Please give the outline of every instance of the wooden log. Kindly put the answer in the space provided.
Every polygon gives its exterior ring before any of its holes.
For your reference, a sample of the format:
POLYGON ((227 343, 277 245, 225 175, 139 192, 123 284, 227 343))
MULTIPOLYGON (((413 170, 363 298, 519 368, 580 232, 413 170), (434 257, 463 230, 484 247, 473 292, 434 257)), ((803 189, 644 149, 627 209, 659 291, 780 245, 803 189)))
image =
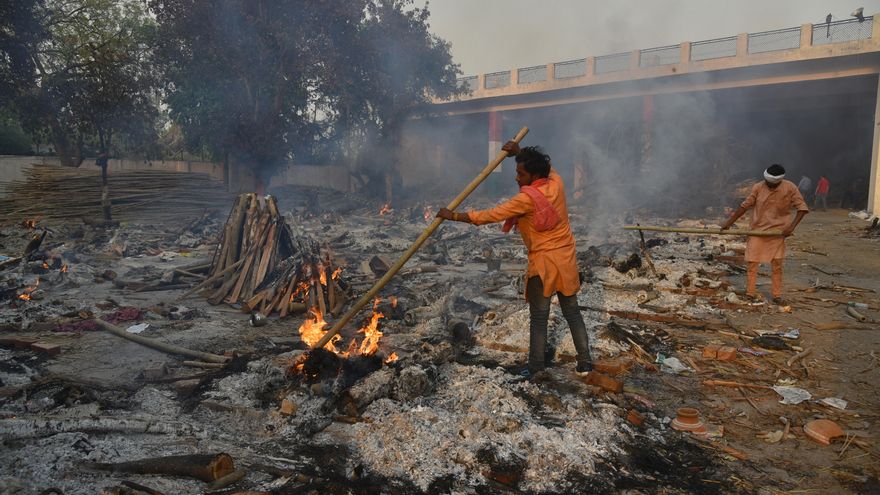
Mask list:
POLYGON ((285 318, 290 310, 291 301, 293 293, 299 280, 298 269, 295 269, 294 275, 283 294, 282 301, 282 306, 279 314, 281 318, 285 318))
POLYGON ((213 481, 208 485, 208 489, 213 490, 218 490, 229 486, 243 479, 246 475, 246 471, 243 469, 238 469, 224 476, 213 481))
POLYGON ((743 383, 736 382, 732 381, 718 380, 704 380, 702 384, 709 386, 719 386, 735 388, 749 388, 765 390, 771 389, 771 387, 763 385, 759 385, 743 383))
POLYGON ((762 237, 777 237, 782 236, 782 232, 777 230, 763 231, 743 230, 737 229, 719 230, 721 229, 668 227, 656 226, 649 226, 632 225, 623 227, 624 230, 630 230, 651 231, 694 234, 713 235, 738 235, 762 237))
MULTIPOLYGON (((373 286, 370 290, 361 297, 357 302, 330 330, 326 332, 316 344, 314 348, 321 348, 329 342, 360 310, 374 299, 379 292, 397 273, 442 223, 444 219, 437 217, 390 268, 373 286)), ((507 152, 502 150, 484 168, 465 188, 455 199, 447 205, 447 209, 454 211, 493 171, 508 156, 507 152)), ((523 127, 512 141, 519 143, 528 132, 528 128, 523 127)))
POLYGON ((153 474, 188 477, 207 482, 215 481, 235 472, 233 458, 227 454, 222 453, 218 454, 205 454, 179 455, 144 459, 133 461, 117 463, 85 463, 93 469, 136 474, 153 474))
POLYGON ((227 357, 199 351, 196 351, 171 344, 167 344, 150 338, 127 332, 123 329, 114 325, 99 319, 92 319, 93 322, 103 329, 120 337, 163 352, 191 357, 204 361, 219 363, 224 363, 230 360, 227 357))
POLYGON ((210 277, 195 287, 185 293, 178 298, 178 301, 183 299, 206 287, 212 283, 227 275, 241 265, 242 261, 240 260, 229 266, 222 271, 210 277))
POLYGON ((149 495, 164 495, 164 493, 146 486, 134 482, 128 481, 122 481, 122 485, 128 488, 131 488, 140 492, 146 493, 149 495))

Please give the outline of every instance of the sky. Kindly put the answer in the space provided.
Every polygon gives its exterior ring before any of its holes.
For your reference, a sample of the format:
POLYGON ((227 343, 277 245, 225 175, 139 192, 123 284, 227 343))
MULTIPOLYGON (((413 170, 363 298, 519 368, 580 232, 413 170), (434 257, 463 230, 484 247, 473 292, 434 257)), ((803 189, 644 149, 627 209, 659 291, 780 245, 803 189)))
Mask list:
POLYGON ((433 0, 429 3, 431 32, 451 43, 453 58, 466 76, 640 49, 729 36, 747 32, 757 32, 822 22, 830 12, 836 20, 848 19, 855 8, 864 6, 864 16, 880 13, 880 0, 618 0, 433 0))

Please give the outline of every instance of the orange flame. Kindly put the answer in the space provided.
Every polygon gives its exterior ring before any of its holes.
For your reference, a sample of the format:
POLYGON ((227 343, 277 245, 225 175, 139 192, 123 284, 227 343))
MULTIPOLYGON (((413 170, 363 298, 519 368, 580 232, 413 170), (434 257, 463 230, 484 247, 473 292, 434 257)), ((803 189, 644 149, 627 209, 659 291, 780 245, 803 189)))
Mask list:
POLYGON ((42 265, 42 268, 48 270, 50 268, 48 263, 44 261, 42 265))
POLYGON ((326 271, 322 270, 320 273, 319 282, 320 280, 321 285, 326 286, 327 286, 327 282, 326 271))
POLYGON ((383 216, 386 214, 391 212, 392 210, 390 203, 386 203, 380 210, 378 215, 383 216))
POLYGON ((400 358, 399 357, 396 352, 392 352, 392 354, 386 357, 385 361, 384 359, 384 364, 388 364, 396 361, 400 358))
POLYGON ((21 222, 21 226, 25 228, 30 230, 34 230, 36 228, 37 224, 37 220, 30 219, 26 219, 21 222))
POLYGON ((343 269, 341 267, 337 267, 332 274, 331 277, 333 280, 337 280, 339 277, 343 269))
POLYGON ((364 340, 362 341, 358 351, 359 355, 369 356, 375 354, 378 350, 378 343, 383 334, 382 332, 378 330, 378 320, 385 317, 382 313, 374 312, 368 325, 360 330, 358 331, 365 334, 364 340))
POLYGON ((60 270, 61 273, 66 273, 70 270, 69 269, 67 264, 63 264, 60 270))
MULTIPOLYGON (((314 318, 307 318, 303 324, 299 328, 299 332, 303 341, 310 347, 314 347, 320 340, 324 334, 323 328, 328 324, 323 318, 322 312, 314 308, 310 311, 314 318)), ((337 334, 328 343, 324 345, 324 349, 339 354, 339 350, 333 344, 341 338, 337 334)))
POLYGON ((18 296, 19 299, 25 301, 31 301, 31 294, 39 287, 40 283, 40 278, 36 277, 34 286, 29 287, 25 288, 22 294, 18 296))
POLYGON ((389 296, 389 300, 392 307, 392 308, 396 308, 398 303, 398 300, 396 296, 389 296))

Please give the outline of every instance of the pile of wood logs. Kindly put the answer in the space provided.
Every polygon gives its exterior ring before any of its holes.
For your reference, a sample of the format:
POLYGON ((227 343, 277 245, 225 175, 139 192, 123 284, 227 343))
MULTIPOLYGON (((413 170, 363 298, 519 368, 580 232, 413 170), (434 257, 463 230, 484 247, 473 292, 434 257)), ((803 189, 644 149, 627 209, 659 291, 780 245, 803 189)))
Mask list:
MULTIPOLYGON (((109 197, 114 220, 139 223, 175 223, 187 222, 199 217, 209 208, 224 208, 232 198, 221 181, 215 180, 205 174, 154 170, 128 170, 109 173, 109 197)), ((71 219, 84 218, 94 220, 102 218, 102 187, 101 172, 98 167, 73 168, 45 165, 35 165, 25 171, 26 180, 4 183, 5 195, 0 198, 0 225, 17 224, 28 219, 37 219, 42 223, 56 223, 71 219)))
POLYGON ((339 278, 340 270, 335 268, 329 253, 325 250, 324 254, 314 240, 302 234, 295 235, 278 211, 276 199, 271 196, 260 198, 249 192, 238 197, 231 211, 215 253, 207 279, 182 297, 204 290, 210 304, 240 304, 244 312, 260 311, 264 316, 276 312, 282 317, 312 309, 336 316, 348 301, 347 285, 339 278))

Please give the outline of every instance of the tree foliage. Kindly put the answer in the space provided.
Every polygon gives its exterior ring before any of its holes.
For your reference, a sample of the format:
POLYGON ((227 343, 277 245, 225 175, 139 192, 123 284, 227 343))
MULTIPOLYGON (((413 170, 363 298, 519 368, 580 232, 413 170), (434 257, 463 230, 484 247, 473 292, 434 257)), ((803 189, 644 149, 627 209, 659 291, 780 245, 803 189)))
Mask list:
POLYGON ((353 144, 369 137, 385 139, 394 134, 401 121, 428 102, 432 96, 447 96, 456 91, 457 66, 453 65, 447 44, 428 33, 428 10, 412 8, 412 0, 218 0, 210 3, 197 0, 151 0, 150 6, 156 16, 160 32, 158 53, 166 70, 168 98, 172 119, 181 125, 191 149, 209 149, 217 155, 227 153, 252 166, 265 178, 278 166, 292 158, 301 161, 338 156, 351 150, 353 144))
POLYGON ((5 17, 1 50, 3 56, 2 83, 10 96, 9 106, 17 113, 23 126, 37 136, 44 136, 51 141, 65 165, 78 165, 86 147, 110 148, 115 134, 125 134, 133 144, 154 140, 157 114, 157 81, 152 67, 151 50, 154 24, 143 4, 136 0, 24 0, 10 2, 10 18, 5 17))

